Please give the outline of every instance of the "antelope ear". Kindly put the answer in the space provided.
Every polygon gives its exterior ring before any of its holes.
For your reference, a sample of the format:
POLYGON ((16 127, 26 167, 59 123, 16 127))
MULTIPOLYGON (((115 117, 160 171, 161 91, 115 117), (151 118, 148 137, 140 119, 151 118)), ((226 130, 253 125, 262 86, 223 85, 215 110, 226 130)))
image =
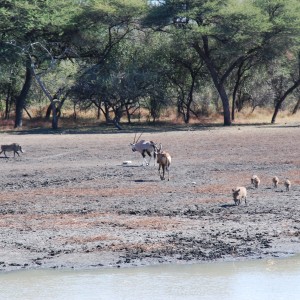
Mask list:
POLYGON ((239 192, 240 192, 240 188, 239 190, 236 191, 239 192))
POLYGON ((235 189, 232 189, 232 192, 235 192, 235 189))

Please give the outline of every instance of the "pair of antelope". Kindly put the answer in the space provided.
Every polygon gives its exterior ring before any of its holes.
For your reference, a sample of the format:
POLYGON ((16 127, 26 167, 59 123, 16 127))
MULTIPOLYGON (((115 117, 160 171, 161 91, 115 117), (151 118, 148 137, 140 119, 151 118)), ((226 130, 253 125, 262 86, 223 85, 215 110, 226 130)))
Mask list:
POLYGON ((133 143, 130 144, 133 152, 140 152, 143 158, 143 166, 145 162, 146 166, 148 166, 150 162, 152 157, 152 153, 153 153, 154 159, 154 166, 155 164, 155 160, 157 157, 157 163, 159 164, 159 168, 158 169, 161 180, 165 180, 165 171, 167 171, 168 173, 168 180, 169 182, 169 169, 171 162, 171 157, 169 153, 165 151, 162 150, 162 144, 158 144, 153 142, 154 141, 139 140, 142 135, 142 132, 136 141, 136 133, 135 135, 133 143), (149 157, 149 159, 147 162, 146 155, 147 153, 149 157), (162 172, 161 174, 161 170, 162 168, 162 172))

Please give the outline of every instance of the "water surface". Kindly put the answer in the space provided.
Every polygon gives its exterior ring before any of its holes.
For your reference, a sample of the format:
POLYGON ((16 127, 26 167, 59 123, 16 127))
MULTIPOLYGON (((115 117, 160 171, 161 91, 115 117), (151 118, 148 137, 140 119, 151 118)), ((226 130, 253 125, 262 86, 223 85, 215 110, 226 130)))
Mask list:
POLYGON ((41 270, 19 271, 0 274, 0 299, 98 299, 110 299, 114 300, 139 299, 153 300, 158 299, 199 299, 210 300, 214 299, 231 300, 255 300, 300 299, 300 256, 284 259, 275 259, 241 262, 206 263, 194 265, 166 265, 117 269, 85 270, 81 271, 71 270, 41 270))

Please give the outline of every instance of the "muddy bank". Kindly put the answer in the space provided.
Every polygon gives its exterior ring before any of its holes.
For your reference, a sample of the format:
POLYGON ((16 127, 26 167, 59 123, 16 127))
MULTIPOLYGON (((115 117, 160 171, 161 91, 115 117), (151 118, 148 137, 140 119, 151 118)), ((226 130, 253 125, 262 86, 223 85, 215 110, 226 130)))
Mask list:
POLYGON ((68 268, 113 267, 176 262, 185 263, 218 260, 247 259, 272 256, 277 257, 300 252, 299 238, 300 234, 300 126, 263 126, 248 126, 246 127, 218 128, 198 130, 145 133, 143 137, 162 143, 172 156, 172 164, 170 172, 170 181, 161 181, 152 160, 149 167, 141 167, 142 157, 137 153, 132 152, 129 146, 134 134, 125 133, 111 134, 14 135, 0 134, 1 144, 16 142, 21 144, 26 152, 15 159, 10 152, 8 159, 0 156, 0 271, 35 268, 68 268), (238 207, 233 205, 231 189, 241 184, 248 188, 248 205, 243 203, 238 207), (255 173, 262 179, 258 189, 251 187, 250 178, 255 173), (287 193, 282 182, 286 177, 292 181, 292 188, 287 193), (272 188, 272 178, 275 174, 282 180, 278 188, 272 188), (121 162, 131 160, 131 165, 123 166, 121 162))

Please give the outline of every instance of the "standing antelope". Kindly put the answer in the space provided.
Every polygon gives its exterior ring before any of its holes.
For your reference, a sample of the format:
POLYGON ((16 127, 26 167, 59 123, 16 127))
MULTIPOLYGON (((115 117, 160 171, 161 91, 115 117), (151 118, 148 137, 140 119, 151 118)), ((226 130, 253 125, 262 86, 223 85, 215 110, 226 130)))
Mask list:
POLYGON ((162 151, 162 146, 161 143, 159 148, 157 148, 157 163, 159 164, 159 168, 158 169, 161 180, 164 180, 165 178, 165 169, 168 173, 168 182, 169 180, 169 169, 171 162, 171 157, 169 153, 165 151, 162 151), (162 167, 162 176, 160 170, 162 167))
POLYGON ((155 166, 155 161, 157 149, 157 145, 152 141, 148 141, 144 140, 139 141, 140 138, 142 134, 142 132, 136 141, 136 133, 135 135, 133 143, 130 144, 132 148, 133 153, 134 152, 138 151, 142 155, 143 159, 143 163, 142 165, 146 164, 146 166, 148 166, 152 157, 152 153, 151 155, 152 151, 154 155, 154 164, 155 166), (149 157, 149 161, 147 161, 146 156, 146 152, 150 158, 149 157))
POLYGON ((17 153, 19 157, 19 155, 18 151, 21 151, 23 153, 22 147, 18 144, 14 143, 13 144, 7 145, 1 145, 1 150, 0 155, 3 151, 6 158, 7 157, 6 152, 14 152, 14 158, 16 153, 17 153))

